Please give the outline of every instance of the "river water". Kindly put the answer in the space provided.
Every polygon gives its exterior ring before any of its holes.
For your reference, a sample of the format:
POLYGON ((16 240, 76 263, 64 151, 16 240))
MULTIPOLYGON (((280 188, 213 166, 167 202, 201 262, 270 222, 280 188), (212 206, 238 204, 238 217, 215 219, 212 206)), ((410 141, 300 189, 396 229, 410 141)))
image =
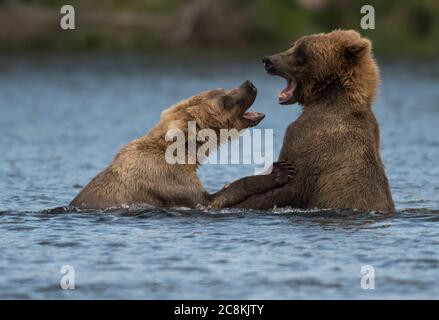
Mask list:
MULTIPOLYGON (((47 209, 67 204, 92 177, 106 166, 121 146, 144 133, 156 123, 163 109, 200 91, 220 87, 235 87, 248 78, 260 89, 253 110, 265 112, 267 116, 258 128, 273 129, 275 156, 279 151, 286 126, 298 116, 300 109, 297 105, 282 107, 276 103, 276 92, 284 86, 284 80, 265 75, 259 57, 216 57, 102 56, 75 56, 0 57, 0 298, 51 299, 96 299, 100 298, 193 299, 316 299, 439 298, 439 62, 387 61, 378 59, 382 70, 381 94, 373 107, 381 126, 382 154, 398 213, 392 216, 375 213, 340 212, 335 210, 311 210, 279 209, 268 212, 229 209, 218 211, 178 209, 168 210, 142 209, 94 214, 83 212, 48 213, 47 209), (75 290, 61 290, 61 268, 66 265, 73 266, 75 290)), ((254 173, 255 165, 211 165, 201 167, 200 175, 207 189, 214 192, 230 181, 254 173)))

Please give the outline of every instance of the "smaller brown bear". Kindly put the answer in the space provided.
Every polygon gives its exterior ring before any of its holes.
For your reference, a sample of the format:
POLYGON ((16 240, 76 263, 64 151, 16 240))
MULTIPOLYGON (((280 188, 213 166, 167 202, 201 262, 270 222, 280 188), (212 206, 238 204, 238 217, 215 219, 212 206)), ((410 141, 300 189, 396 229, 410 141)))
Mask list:
POLYGON ((287 82, 287 86, 278 94, 279 103, 284 105, 298 103, 303 106, 303 111, 299 118, 290 124, 286 132, 279 159, 291 162, 298 172, 286 186, 272 190, 264 194, 251 197, 236 206, 263 209, 275 206, 289 206, 303 208, 327 208, 356 209, 368 211, 394 212, 394 204, 380 154, 380 138, 379 127, 372 110, 372 102, 376 94, 379 81, 379 69, 373 57, 371 42, 354 30, 336 30, 329 33, 304 36, 293 43, 290 48, 283 52, 264 58, 265 69, 270 74, 283 77, 287 82))
MULTIPOLYGON (((69 205, 74 207, 92 209, 102 209, 140 203, 144 203, 158 207, 175 207, 179 206, 194 207, 198 204, 209 205, 216 208, 229 207, 244 200, 251 195, 261 193, 288 183, 288 178, 293 172, 289 165, 285 163, 276 163, 270 175, 252 176, 240 179, 215 194, 207 194, 196 172, 198 167, 203 159, 197 159, 193 163, 177 164, 169 164, 166 160, 166 151, 173 141, 167 141, 166 134, 171 129, 177 129, 184 133, 185 143, 188 143, 188 121, 195 121, 197 130, 206 129, 213 129, 217 134, 222 129, 235 129, 239 131, 256 125, 264 118, 264 114, 256 112, 245 112, 254 103, 257 93, 256 87, 249 81, 245 81, 239 88, 228 90, 221 89, 206 91, 173 106, 163 112, 159 123, 145 135, 131 142, 122 148, 109 166, 91 180, 69 205)), ((185 159, 189 159, 189 148, 185 148, 185 159)), ((201 145, 197 140, 196 149, 201 145)), ((216 141, 216 147, 222 141, 216 141)))

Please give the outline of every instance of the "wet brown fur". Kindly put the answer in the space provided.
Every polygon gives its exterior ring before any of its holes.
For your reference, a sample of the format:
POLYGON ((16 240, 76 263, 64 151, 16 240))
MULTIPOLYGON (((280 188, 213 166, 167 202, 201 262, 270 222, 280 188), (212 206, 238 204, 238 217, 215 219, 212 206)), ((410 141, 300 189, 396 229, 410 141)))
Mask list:
POLYGON ((290 206, 304 208, 352 208, 368 211, 394 212, 394 206, 380 153, 380 136, 379 127, 371 108, 379 83, 379 70, 371 52, 371 42, 354 31, 337 30, 330 33, 305 36, 294 43, 287 51, 272 56, 276 63, 278 74, 287 77, 294 77, 298 82, 294 98, 290 103, 297 102, 303 106, 303 111, 299 118, 288 126, 279 159, 290 161, 297 170, 297 175, 289 185, 246 200, 237 206, 263 209, 275 206, 290 206))
MULTIPOLYGON (((123 147, 115 157, 110 165, 91 180, 69 205, 75 207, 91 209, 102 209, 124 205, 144 203, 157 207, 173 207, 177 206, 194 207, 198 204, 203 204, 219 207, 229 206, 244 199, 251 194, 266 191, 271 188, 287 183, 286 177, 273 175, 249 177, 226 188, 213 195, 208 194, 201 183, 196 171, 203 159, 194 159, 194 164, 168 164, 165 159, 165 151, 173 141, 166 141, 165 136, 169 129, 179 129, 183 131, 188 142, 188 121, 195 121, 198 130, 208 128, 218 131, 222 128, 233 128, 240 130, 249 127, 242 117, 242 110, 238 107, 224 108, 222 97, 231 97, 233 103, 238 104, 237 100, 247 99, 247 104, 251 105, 255 97, 243 97, 238 88, 228 91, 221 89, 204 92, 171 107, 163 112, 159 123, 146 134, 123 147)), ((188 154, 186 147, 186 159, 192 156, 188 154)))

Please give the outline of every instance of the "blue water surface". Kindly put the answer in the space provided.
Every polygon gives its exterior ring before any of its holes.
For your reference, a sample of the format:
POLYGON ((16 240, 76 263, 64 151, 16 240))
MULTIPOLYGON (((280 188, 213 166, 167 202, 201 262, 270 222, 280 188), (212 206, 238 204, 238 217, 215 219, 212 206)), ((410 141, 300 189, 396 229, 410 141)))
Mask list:
MULTIPOLYGON (((439 62, 388 61, 379 60, 382 70, 382 85, 374 110, 381 126, 382 154, 398 213, 392 216, 375 213, 342 212, 335 210, 310 210, 279 209, 268 212, 228 209, 219 211, 178 209, 160 210, 146 207, 106 213, 66 212, 50 213, 46 209, 66 205, 94 175, 106 166, 121 146, 144 133, 156 123, 165 108, 200 91, 220 87, 232 88, 250 78, 260 90, 252 110, 263 111, 267 116, 258 128, 273 129, 275 156, 279 151, 286 126, 299 115, 300 106, 280 107, 276 101, 276 92, 284 86, 284 80, 265 75, 259 57, 171 57, 122 55, 114 56, 73 55, 69 56, 36 56, 0 57, 0 298, 49 299, 147 298, 151 299, 316 299, 439 298, 439 62), (75 290, 62 290, 60 268, 69 264, 75 269, 75 290), (375 272, 374 289, 363 290, 361 267, 371 265, 375 272)), ((214 192, 230 181, 254 173, 255 165, 206 165, 201 168, 200 175, 207 189, 214 192)))

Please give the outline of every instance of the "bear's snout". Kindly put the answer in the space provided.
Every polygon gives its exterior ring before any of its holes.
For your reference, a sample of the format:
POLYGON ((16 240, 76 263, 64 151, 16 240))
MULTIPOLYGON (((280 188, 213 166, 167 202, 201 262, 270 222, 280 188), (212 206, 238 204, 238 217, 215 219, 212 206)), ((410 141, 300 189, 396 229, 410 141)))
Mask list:
POLYGON ((275 62, 273 58, 274 57, 269 56, 262 58, 262 61, 266 70, 267 71, 268 71, 272 70, 275 66, 275 62))
POLYGON ((240 86, 239 90, 246 90, 244 91, 250 92, 252 93, 257 91, 257 89, 253 83, 251 81, 247 80, 240 86))

